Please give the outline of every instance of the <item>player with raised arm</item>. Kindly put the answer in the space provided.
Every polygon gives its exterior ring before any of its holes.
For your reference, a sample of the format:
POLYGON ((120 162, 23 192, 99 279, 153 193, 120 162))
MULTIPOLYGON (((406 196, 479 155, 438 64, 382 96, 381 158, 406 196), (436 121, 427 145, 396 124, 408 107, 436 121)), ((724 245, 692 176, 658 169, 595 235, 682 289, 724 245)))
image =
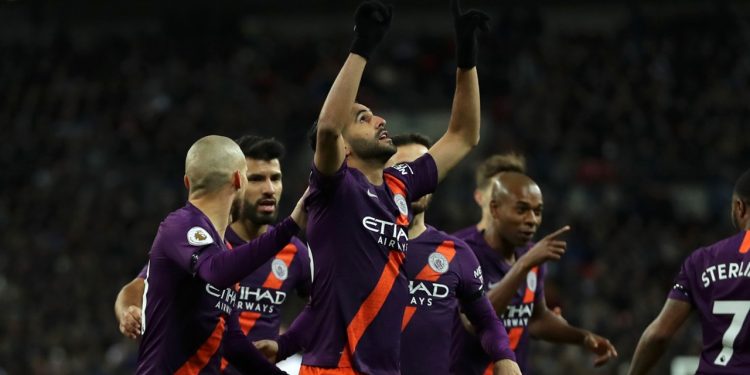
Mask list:
MULTIPOLYGON (((528 363, 529 337, 555 342, 578 344, 596 354, 595 365, 600 366, 618 354, 608 340, 593 333, 570 325, 546 307, 544 293, 545 261, 558 260, 565 252, 566 242, 556 238, 570 229, 566 226, 547 236, 535 244, 530 243, 542 220, 543 200, 541 190, 531 178, 522 173, 511 171, 501 173, 492 182, 491 198, 489 202, 492 219, 483 231, 470 232, 461 236, 474 251, 483 270, 484 281, 488 289, 488 297, 508 330, 511 348, 515 351, 517 361, 523 373, 528 373, 528 363)), ((464 343, 464 349, 459 359, 459 365, 464 374, 481 374, 488 371, 490 361, 469 338, 464 343)))
MULTIPOLYGON (((452 112, 446 133, 426 154, 413 162, 385 169, 386 163, 396 150, 385 128, 385 120, 355 100, 366 63, 386 32, 391 22, 391 9, 378 1, 364 1, 355 12, 355 35, 350 54, 332 85, 319 116, 313 142, 315 152, 306 204, 309 214, 308 240, 314 261, 314 278, 308 318, 311 322, 300 374, 361 374, 380 375, 400 373, 400 331, 403 313, 408 300, 408 285, 402 268, 408 245, 408 228, 411 215, 409 203, 433 191, 437 184, 478 142, 480 119, 476 34, 477 29, 486 28, 487 16, 477 11, 461 13, 455 0, 453 5, 457 38, 458 66, 452 112)), ((284 352, 283 341, 279 341, 279 352, 284 352)))
POLYGON ((219 347, 224 340, 224 353, 233 365, 246 373, 279 374, 284 373, 265 360, 241 332, 236 321, 229 320, 234 329, 224 329, 228 318, 233 312, 238 297, 233 285, 278 253, 300 229, 306 219, 300 199, 292 215, 272 230, 246 244, 228 251, 224 243, 225 231, 229 223, 230 211, 234 201, 241 197, 247 184, 247 165, 240 147, 229 138, 218 136, 207 136, 195 142, 187 153, 184 182, 189 191, 187 206, 173 212, 161 223, 150 252, 142 305, 144 313, 141 324, 143 339, 139 347, 137 374, 218 374, 220 370, 219 347))
MULTIPOLYGON (((426 195, 419 200, 411 203, 413 217, 409 229, 409 252, 404 265, 409 284, 410 299, 402 320, 401 375, 431 374, 436 375, 451 374, 453 337, 456 327, 462 325, 459 307, 468 316, 480 339, 483 349, 493 361, 494 375, 521 375, 515 357, 509 346, 507 334, 484 292, 481 268, 473 252, 463 241, 425 224, 424 215, 432 195, 426 195)), ((427 152, 432 143, 425 137, 418 134, 404 134, 392 138, 397 151, 390 160, 389 165, 411 162, 427 152)))
POLYGON ((703 335, 703 346, 696 374, 726 374, 737 375, 750 373, 750 170, 746 170, 735 184, 731 205, 731 217, 734 225, 740 232, 709 246, 695 250, 684 262, 661 312, 645 330, 639 341, 628 374, 633 375, 646 374, 663 354, 670 340, 692 312, 697 311, 701 322, 703 335))

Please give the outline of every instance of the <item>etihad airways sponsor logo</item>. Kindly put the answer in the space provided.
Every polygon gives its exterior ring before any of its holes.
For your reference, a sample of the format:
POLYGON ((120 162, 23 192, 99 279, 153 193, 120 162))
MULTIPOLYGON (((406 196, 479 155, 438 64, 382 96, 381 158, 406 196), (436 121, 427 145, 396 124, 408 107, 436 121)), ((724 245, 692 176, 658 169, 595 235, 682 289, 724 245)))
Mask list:
POLYGON ((513 327, 523 327, 528 326, 528 320, 530 319, 533 312, 534 304, 532 301, 531 303, 518 305, 509 305, 505 313, 501 317, 502 320, 506 328, 513 327))
POLYGON ((411 305, 426 306, 432 306, 433 298, 440 299, 446 298, 450 293, 449 287, 443 284, 428 282, 424 282, 417 280, 409 280, 409 291, 411 295, 410 303, 411 305))
POLYGON ((208 294, 218 299, 214 307, 227 314, 231 314, 236 302, 237 297, 237 293, 233 289, 229 288, 221 289, 217 288, 210 284, 206 283, 205 289, 208 294))
POLYGON ((285 291, 270 289, 245 286, 241 286, 239 292, 240 296, 237 305, 237 309, 244 311, 248 311, 264 313, 274 313, 285 300, 287 295, 285 291))
POLYGON ((379 235, 378 243, 392 249, 397 249, 404 252, 407 250, 407 246, 408 236, 405 228, 394 223, 387 221, 367 216, 362 219, 362 224, 364 228, 379 235))

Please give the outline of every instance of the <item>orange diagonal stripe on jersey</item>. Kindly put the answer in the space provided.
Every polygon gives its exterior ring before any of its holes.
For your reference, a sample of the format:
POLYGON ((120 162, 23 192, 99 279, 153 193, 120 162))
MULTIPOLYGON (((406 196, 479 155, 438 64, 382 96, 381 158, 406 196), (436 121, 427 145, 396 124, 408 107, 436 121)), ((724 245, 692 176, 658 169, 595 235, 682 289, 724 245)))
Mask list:
POLYGON ((405 309, 403 318, 402 323, 401 331, 403 332, 405 328, 406 327, 416 311, 416 307, 414 306, 406 306, 405 309))
POLYGON ((515 351, 518 345, 524 329, 523 327, 513 327, 515 328, 511 328, 508 332, 510 348, 515 351))
POLYGON ((211 334, 203 344, 199 348, 175 373, 175 375, 197 375, 208 363, 219 347, 223 336, 225 324, 224 317, 220 317, 219 321, 211 334))
POLYGON ((396 251, 389 251, 388 261, 383 270, 377 284, 372 291, 360 306, 360 308, 352 319, 347 328, 348 343, 344 350, 338 366, 343 367, 350 365, 350 360, 349 356, 355 352, 359 341, 368 327, 378 314, 390 292, 402 266, 405 256, 402 252, 396 251))
POLYGON ((239 314, 239 322, 242 332, 247 336, 249 332, 254 326, 259 318, 260 318, 261 314, 257 312, 244 311, 239 314))
POLYGON ((750 251, 750 231, 746 231, 745 235, 739 250, 740 253, 744 254, 750 251))
MULTIPOLYGON (((455 249, 455 245, 453 241, 447 240, 437 247, 436 252, 442 254, 447 260, 449 264, 454 257, 456 252, 455 249)), ((428 263, 415 277, 415 279, 434 282, 437 281, 441 274, 432 269, 428 263)))
POLYGON ((493 375, 494 373, 494 363, 491 362, 484 371, 483 374, 484 375, 493 375))
MULTIPOLYGON (((384 174, 385 181, 388 186, 394 195, 399 194, 406 199, 407 197, 406 188, 403 182, 397 178, 389 174, 384 174)), ((409 226, 409 221, 407 215, 400 214, 397 219, 396 224, 405 226, 409 226)))
MULTIPOLYGON (((274 259, 280 259, 289 267, 293 259, 297 252, 297 248, 294 244, 290 243, 283 248, 277 255, 274 259)), ((272 270, 268 275, 262 287, 267 288, 276 289, 280 289, 284 281, 276 277, 272 270)))

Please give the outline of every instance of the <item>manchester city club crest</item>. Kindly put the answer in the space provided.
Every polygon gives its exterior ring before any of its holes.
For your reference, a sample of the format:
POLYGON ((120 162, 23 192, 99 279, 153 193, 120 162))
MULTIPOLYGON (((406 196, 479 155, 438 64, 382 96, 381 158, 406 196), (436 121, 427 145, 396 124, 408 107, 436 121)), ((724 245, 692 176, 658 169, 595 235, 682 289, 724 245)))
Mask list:
POLYGON ((428 263, 431 269, 440 274, 444 273, 448 270, 449 264, 448 259, 442 254, 437 252, 433 252, 428 258, 428 263))
POLYGON ((528 289, 532 291, 533 292, 535 292, 537 287, 537 276, 536 272, 529 272, 527 275, 527 281, 526 279, 528 289))
POLYGON ((394 201, 398 208, 399 212, 403 215, 408 215, 408 205, 404 196, 400 194, 395 194, 394 197, 394 201))
POLYGON ((288 268, 286 264, 283 260, 279 259, 274 259, 271 265, 272 272, 276 278, 283 281, 287 279, 288 275, 288 268))

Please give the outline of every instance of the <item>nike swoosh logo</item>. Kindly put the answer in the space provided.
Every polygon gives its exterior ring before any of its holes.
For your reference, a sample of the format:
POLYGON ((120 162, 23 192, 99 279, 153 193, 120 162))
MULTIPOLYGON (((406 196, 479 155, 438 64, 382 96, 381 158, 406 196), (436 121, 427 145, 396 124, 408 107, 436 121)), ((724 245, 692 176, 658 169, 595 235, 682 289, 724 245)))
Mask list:
POLYGON ((373 193, 368 189, 367 191, 367 195, 371 197, 378 198, 378 195, 373 193))

